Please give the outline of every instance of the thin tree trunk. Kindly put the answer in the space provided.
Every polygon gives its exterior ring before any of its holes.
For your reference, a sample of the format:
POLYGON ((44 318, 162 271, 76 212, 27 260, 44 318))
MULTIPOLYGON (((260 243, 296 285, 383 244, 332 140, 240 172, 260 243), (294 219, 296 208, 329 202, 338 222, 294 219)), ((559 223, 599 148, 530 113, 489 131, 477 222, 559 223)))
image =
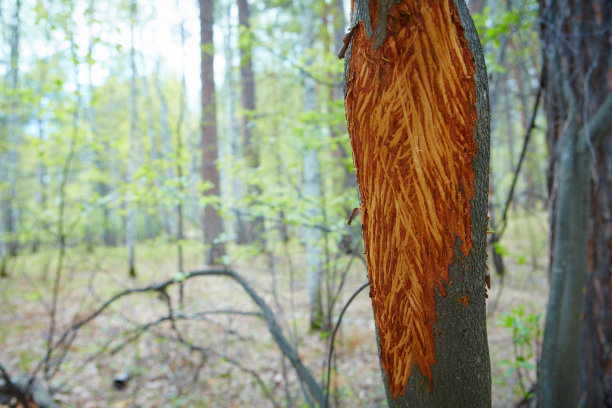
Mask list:
MULTIPOLYGON (((520 60, 515 68, 515 76, 521 108, 520 112, 522 127, 526 131, 529 125, 527 114, 528 106, 530 105, 528 96, 532 91, 527 70, 525 66, 525 61, 520 60)), ((533 144, 530 144, 528 148, 529 157, 524 170, 526 187, 526 204, 529 209, 535 209, 536 191, 536 176, 534 173, 535 166, 537 166, 536 161, 532 154, 533 152, 533 144)), ((519 51, 514 46, 513 51, 519 51)), ((522 44, 519 46, 527 46, 527 44, 522 44)))
MULTIPOLYGON (((201 172, 203 183, 211 183, 211 188, 205 191, 204 196, 220 198, 220 187, 219 172, 216 165, 218 158, 218 146, 216 126, 216 112, 214 74, 214 48, 213 44, 214 0, 200 0, 201 46, 201 71, 202 93, 202 165, 201 172)), ((213 264, 226 254, 224 243, 219 241, 223 232, 223 223, 215 204, 205 204, 203 219, 204 242, 208 247, 205 258, 206 264, 213 264)))
MULTIPOLYGON (((304 239, 306 245, 307 283, 310 311, 310 329, 321 329, 324 321, 324 314, 322 304, 322 260, 321 241, 322 237, 321 230, 313 227, 303 229, 304 239)), ((322 218, 321 207, 321 176, 317 149, 307 146, 303 158, 303 186, 304 196, 308 203, 307 218, 311 223, 315 223, 322 218)), ((302 35, 302 48, 304 55, 308 55, 314 43, 314 21, 315 17, 312 0, 304 1, 301 19, 302 35)), ((317 109, 317 98, 314 79, 304 74, 302 78, 303 94, 303 112, 310 112, 317 109)), ((305 139, 308 143, 317 137, 316 124, 308 124, 305 139)), ((313 64, 312 57, 307 57, 303 68, 307 69, 313 64)))
MULTIPOLYGON (((227 139, 229 147, 228 155, 231 157, 231 162, 235 163, 242 157, 240 137, 238 128, 239 124, 236 118, 236 98, 234 85, 233 62, 233 51, 231 37, 231 13, 232 3, 228 3, 226 7, 226 12, 227 26, 223 36, 225 65, 225 76, 224 81, 227 92, 226 101, 226 106, 228 119, 227 134, 227 139)), ((231 176, 231 195, 235 204, 232 209, 235 219, 234 227, 235 238, 237 244, 244 244, 248 243, 247 232, 247 228, 243 206, 244 194, 243 177, 234 175, 231 176)))
MULTIPOLYGON (((137 78, 135 62, 134 28, 137 9, 136 0, 131 0, 130 7, 130 24, 131 46, 130 57, 131 77, 130 100, 130 122, 129 145, 128 174, 128 191, 134 188, 133 182, 136 157, 135 159, 136 149, 135 144, 137 136, 138 128, 137 93, 136 82, 137 78)), ((129 276, 136 277, 135 260, 136 230, 135 220, 136 222, 136 215, 134 207, 133 198, 134 194, 128 192, 128 198, 126 204, 127 209, 126 232, 126 244, 128 248, 128 270, 129 276)))
MULTIPOLYGON (((244 35, 248 36, 247 46, 240 46, 240 72, 242 89, 241 93, 242 99, 243 116, 242 123, 243 147, 243 152, 248 171, 255 171, 259 165, 259 152, 254 139, 253 134, 254 123, 252 119, 255 112, 256 106, 255 82, 252 64, 252 60, 249 5, 247 0, 237 0, 240 31, 240 36, 244 35)), ((264 228, 264 221, 263 217, 259 216, 247 222, 246 226, 245 243, 252 243, 253 241, 262 239, 264 228)), ((249 188, 249 194, 258 194, 258 189, 249 188)))
POLYGON ((352 26, 356 26, 345 66, 347 118, 358 182, 362 198, 361 214, 372 301, 377 330, 383 377, 389 407, 491 407, 491 381, 486 329, 485 293, 489 131, 488 87, 483 55, 475 29, 464 1, 404 0, 395 5, 393 1, 355 0, 352 26))
MULTIPOLYGON (((184 205, 185 189, 183 175, 183 165, 182 161, 183 151, 183 135, 182 128, 189 129, 184 120, 188 116, 187 107, 187 97, 185 73, 185 61, 184 57, 186 36, 184 19, 182 19, 179 26, 180 31, 182 58, 181 65, 181 92, 179 102, 179 117, 177 121, 176 140, 176 148, 177 154, 176 167, 178 182, 178 195, 179 197, 176 208, 177 214, 177 232, 176 236, 177 244, 177 256, 178 270, 182 273, 184 269, 183 243, 184 237, 184 205)), ((182 309, 184 302, 184 287, 183 282, 180 282, 179 289, 179 304, 182 309)), ((180 9, 179 1, 177 0, 176 7, 180 9)))
POLYGON ((2 180, 7 183, 8 188, 0 196, 2 207, 0 216, 2 223, 2 230, 3 234, 0 241, 0 255, 2 255, 2 264, 5 265, 7 255, 16 256, 19 250, 18 229, 18 209, 15 201, 17 197, 17 185, 19 166, 19 158, 18 147, 20 143, 20 136, 21 130, 19 126, 18 105, 20 43, 21 25, 21 0, 16 0, 9 33, 10 58, 9 66, 6 72, 6 81, 10 90, 6 103, 6 112, 3 129, 7 143, 5 152, 0 157, 2 172, 2 180))
MULTIPOLYGON (((163 92, 161 80, 159 76, 160 68, 160 62, 158 59, 155 75, 155 87, 157 95, 160 101, 160 110, 161 134, 161 155, 166 171, 162 180, 162 184, 170 182, 173 178, 172 169, 170 165, 172 151, 171 142, 171 136, 170 127, 168 122, 169 114, 167 103, 163 92)), ((174 227, 171 221, 166 204, 162 204, 163 208, 162 215, 164 228, 167 234, 171 235, 173 233, 174 227)))

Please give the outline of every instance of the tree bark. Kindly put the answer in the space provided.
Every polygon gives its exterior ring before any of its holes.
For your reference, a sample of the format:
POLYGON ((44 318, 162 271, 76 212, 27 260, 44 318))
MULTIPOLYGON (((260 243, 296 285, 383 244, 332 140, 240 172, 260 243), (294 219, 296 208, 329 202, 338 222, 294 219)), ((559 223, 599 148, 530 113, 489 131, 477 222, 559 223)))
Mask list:
POLYGON ((1 237, 0 242, 0 256, 2 256, 3 274, 7 255, 17 256, 19 250, 18 229, 18 207, 15 202, 17 195, 17 186, 19 166, 19 154, 18 147, 21 141, 20 136, 19 115, 18 111, 19 99, 18 91, 19 87, 19 70, 21 23, 21 0, 17 0, 15 4, 9 34, 10 59, 8 68, 6 72, 6 82, 10 93, 3 105, 6 110, 2 128, 3 138, 7 144, 0 156, 0 174, 2 182, 6 182, 6 188, 0 189, 0 219, 1 223, 0 228, 1 237))
MULTIPOLYGON (((134 28, 137 9, 136 0, 131 0, 130 5, 130 26, 131 44, 130 57, 131 77, 130 100, 130 122, 129 145, 128 174, 128 181, 129 189, 134 188, 133 183, 133 179, 135 170, 136 154, 136 143, 138 128, 137 93, 136 82, 137 76, 136 72, 135 59, 134 28)), ((126 244, 128 248, 128 270, 129 276, 136 277, 135 260, 136 230, 136 214, 133 201, 133 194, 128 193, 128 198, 126 204, 127 209, 126 232, 126 244)))
MULTIPOLYGON (((161 63, 158 58, 154 75, 154 83, 156 92, 160 103, 159 118, 161 126, 161 157, 164 163, 165 173, 161 177, 161 184, 158 179, 157 183, 163 185, 172 181, 174 177, 171 164, 170 166, 172 153, 171 132, 169 122, 169 111, 160 76, 160 67, 161 63)), ((160 208, 164 229, 168 235, 173 235, 176 228, 172 221, 166 204, 162 202, 160 208)))
MULTIPOLYGON (((252 63, 251 38, 250 12, 247 0, 237 0, 238 8, 238 14, 240 29, 240 35, 246 35, 248 40, 246 45, 241 45, 240 50, 240 70, 242 89, 242 98, 243 118, 242 123, 243 145, 243 152, 247 165, 248 171, 255 171, 259 166, 259 150, 253 134, 254 123, 253 118, 256 107, 256 99, 254 73, 252 63)), ((264 217, 258 216, 248 221, 246 225, 245 243, 252 243, 255 241, 263 241, 264 227, 264 217)), ((259 188, 249 188, 251 194, 259 194, 259 188)))
POLYGON ((540 378, 540 407, 612 406, 612 329, 610 325, 612 310, 612 218, 610 214, 612 207, 612 102, 611 54, 612 42, 609 24, 612 18, 612 4, 607 1, 562 1, 540 0, 541 32, 544 64, 548 77, 545 89, 545 104, 547 120, 547 140, 549 148, 549 167, 548 178, 551 219, 551 284, 543 344, 540 378))
MULTIPOLYGON (((243 146, 245 141, 244 136, 239 129, 239 123, 236 119, 236 104, 233 55, 231 13, 232 3, 227 3, 225 7, 227 21, 223 36, 225 67, 224 83, 226 91, 225 100, 226 104, 227 124, 227 138, 228 151, 227 155, 234 161, 240 160, 242 157, 243 146), (242 135, 243 141, 239 140, 242 135)), ((247 230, 247 224, 243 206, 241 205, 244 201, 244 176, 232 172, 230 186, 231 184, 231 195, 235 204, 232 209, 235 219, 233 224, 236 243, 240 245, 248 243, 247 230)))
POLYGON ((385 0, 355 0, 351 25, 355 29, 345 66, 346 112, 358 183, 362 199, 361 210, 366 257, 384 381, 389 407, 491 407, 491 381, 486 329, 485 297, 487 206, 489 146, 489 113, 487 76, 478 36, 463 0, 402 0, 394 2, 385 0))
MULTIPOLYGON (((216 162, 218 158, 218 147, 216 129, 216 112, 214 74, 214 49, 213 44, 214 0, 200 0, 201 46, 202 118, 202 165, 201 169, 202 181, 211 183, 212 187, 206 190, 204 196, 220 196, 220 181, 219 172, 216 166, 216 162)), ((214 204, 206 204, 204 209, 203 218, 204 242, 208 247, 205 258, 206 264, 213 264, 221 257, 225 255, 225 245, 219 240, 223 230, 222 220, 214 204)))
MULTIPOLYGON (((313 226, 309 228, 304 228, 304 238, 306 246, 307 276, 307 283, 310 311, 310 329, 319 329, 323 327, 324 316, 321 291, 323 270, 321 244, 322 235, 321 230, 313 226)), ((321 181, 320 166, 317 149, 311 146, 307 146, 303 158, 303 183, 304 195, 308 203, 307 216, 313 223, 321 217, 321 181)), ((309 54, 314 42, 314 20, 315 16, 312 1, 303 1, 303 9, 301 18, 302 34, 302 49, 305 55, 309 54)), ((303 74, 302 78, 303 94, 303 112, 309 112, 317 109, 317 99, 315 82, 312 77, 303 74)), ((315 124, 306 124, 307 128, 305 138, 307 142, 317 137, 315 124)), ((307 70, 312 64, 312 57, 307 57, 304 66, 307 70)))

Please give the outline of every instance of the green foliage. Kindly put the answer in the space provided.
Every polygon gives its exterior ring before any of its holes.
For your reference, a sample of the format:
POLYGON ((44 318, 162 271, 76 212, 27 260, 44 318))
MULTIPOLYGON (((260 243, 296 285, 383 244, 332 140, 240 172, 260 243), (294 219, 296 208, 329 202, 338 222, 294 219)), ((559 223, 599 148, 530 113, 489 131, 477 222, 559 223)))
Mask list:
POLYGON ((516 375, 518 382, 516 389, 517 394, 522 398, 528 398, 532 396, 532 392, 529 388, 529 382, 534 381, 537 374, 537 368, 536 364, 539 357, 538 352, 542 334, 541 325, 542 313, 532 314, 526 314, 523 307, 518 307, 509 312, 504 312, 495 324, 506 328, 511 335, 512 341, 512 357, 499 362, 500 366, 505 368, 505 375, 506 379, 516 375))

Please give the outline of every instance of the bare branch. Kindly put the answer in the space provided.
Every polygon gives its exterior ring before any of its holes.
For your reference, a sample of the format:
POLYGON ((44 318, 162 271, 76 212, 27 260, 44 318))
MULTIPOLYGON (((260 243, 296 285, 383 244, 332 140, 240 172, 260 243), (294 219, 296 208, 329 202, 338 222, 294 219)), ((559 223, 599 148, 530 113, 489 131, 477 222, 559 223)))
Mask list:
MULTIPOLYGON (((270 333, 283 354, 289 359, 301 380, 303 380, 310 395, 321 406, 324 400, 323 388, 315 379, 311 372, 306 368, 295 350, 287 340, 277 322, 274 314, 268 305, 242 276, 232 270, 222 269, 210 269, 208 270, 199 270, 183 273, 174 278, 158 284, 153 284, 145 287, 129 289, 115 295, 105 302, 97 309, 88 316, 74 324, 62 334, 54 345, 53 349, 60 347, 72 333, 76 338, 76 332, 101 314, 115 302, 120 299, 129 295, 137 293, 158 292, 162 293, 171 285, 197 277, 206 276, 223 276, 231 278, 240 284, 262 312, 262 316, 266 321, 270 333)), ((45 360, 42 361, 35 371, 39 370, 45 360)))
POLYGON ((353 300, 354 300, 361 291, 367 287, 369 287, 369 282, 365 282, 361 287, 356 290, 347 302, 343 308, 340 314, 331 336, 328 356, 327 367, 326 392, 325 390, 325 403, 324 407, 328 408, 329 400, 330 383, 331 373, 331 362, 333 353, 335 336, 339 328, 344 314, 353 300))
POLYGON ((546 67, 542 67, 539 83, 535 98, 531 117, 524 139, 524 141, 519 160, 517 164, 510 190, 507 197, 502 215, 502 226, 498 234, 492 234, 497 236, 491 236, 491 241, 495 238, 496 243, 501 237, 507 226, 507 215, 514 196, 515 189, 526 154, 528 145, 531 139, 532 131, 535 127, 535 123, 542 91, 546 81, 546 67))
MULTIPOLYGON (((11 377, 5 368, 0 363, 0 398, 5 396, 9 398, 9 402, 14 396, 21 403, 24 408, 28 408, 32 406, 43 408, 59 408, 59 405, 54 402, 50 394, 41 384, 32 377, 25 375, 18 375, 11 377)), ((4 403, 1 398, 0 403, 4 403)))

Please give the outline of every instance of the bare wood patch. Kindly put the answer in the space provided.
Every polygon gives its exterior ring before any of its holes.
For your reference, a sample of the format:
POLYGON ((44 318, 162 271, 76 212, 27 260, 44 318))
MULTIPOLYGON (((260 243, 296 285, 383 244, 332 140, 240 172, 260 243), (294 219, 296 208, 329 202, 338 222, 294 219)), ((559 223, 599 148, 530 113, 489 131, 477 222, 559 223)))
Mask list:
MULTIPOLYGON (((400 4, 392 6, 387 16, 387 35, 381 46, 374 50, 375 37, 369 38, 361 21, 353 36, 346 96, 346 112, 358 183, 362 197, 361 214, 374 313, 380 341, 382 366, 386 372, 390 390, 394 397, 402 395, 415 363, 428 382, 433 391, 432 367, 436 362, 433 326, 436 321, 436 288, 443 297, 449 284, 448 269, 453 259, 455 237, 461 238, 461 250, 466 257, 472 246, 470 226, 470 200, 474 195, 472 159, 479 148, 473 137, 476 126, 476 92, 474 63, 452 0, 435 1, 405 0, 400 4)), ((378 20, 378 0, 371 0, 369 4, 374 28, 378 20)))

